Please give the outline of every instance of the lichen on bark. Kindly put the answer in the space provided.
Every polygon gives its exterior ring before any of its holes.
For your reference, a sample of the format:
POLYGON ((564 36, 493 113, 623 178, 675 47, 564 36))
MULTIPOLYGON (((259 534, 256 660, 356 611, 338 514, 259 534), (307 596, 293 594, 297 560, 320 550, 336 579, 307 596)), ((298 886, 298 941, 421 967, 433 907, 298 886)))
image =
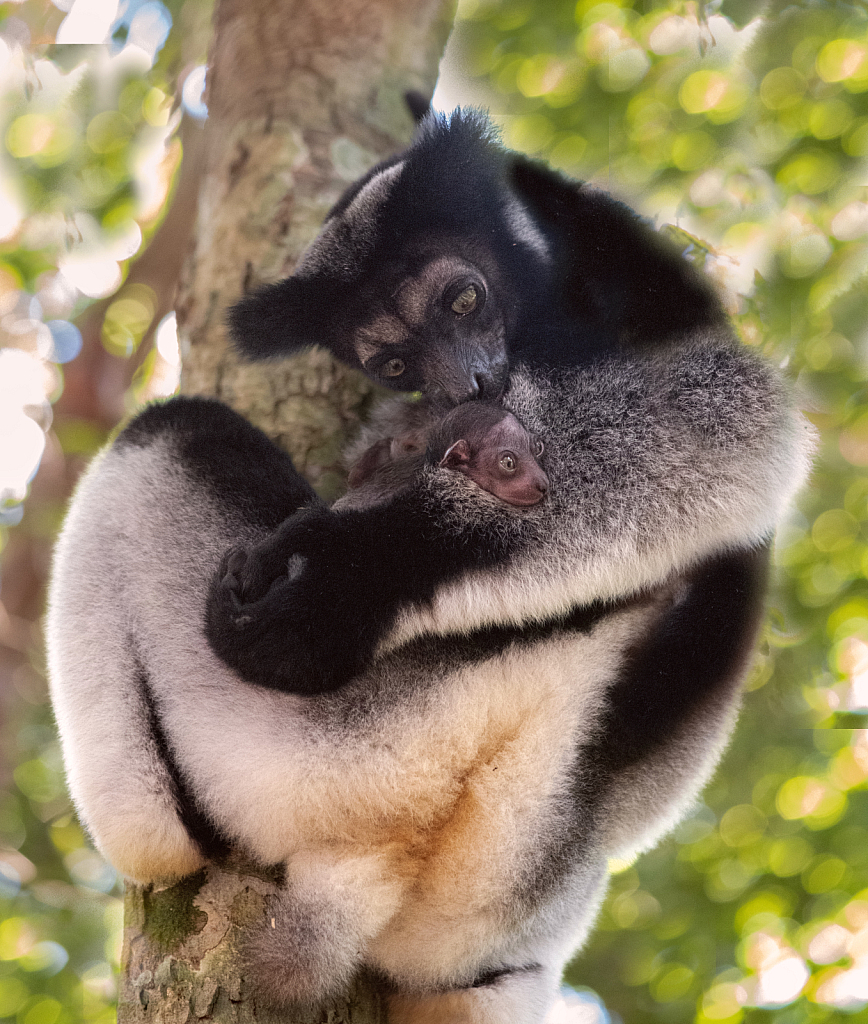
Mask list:
POLYGON ((319 1024, 325 1020, 339 1024, 383 1024, 382 1000, 370 981, 362 978, 352 990, 325 1006, 277 1010, 261 1004, 246 983, 241 954, 248 929, 269 926, 269 902, 280 885, 279 875, 239 862, 225 868, 210 867, 169 887, 127 885, 125 896, 125 919, 123 961, 126 966, 119 1001, 119 1024, 192 1024, 199 1021, 217 1021, 225 1024, 319 1024))

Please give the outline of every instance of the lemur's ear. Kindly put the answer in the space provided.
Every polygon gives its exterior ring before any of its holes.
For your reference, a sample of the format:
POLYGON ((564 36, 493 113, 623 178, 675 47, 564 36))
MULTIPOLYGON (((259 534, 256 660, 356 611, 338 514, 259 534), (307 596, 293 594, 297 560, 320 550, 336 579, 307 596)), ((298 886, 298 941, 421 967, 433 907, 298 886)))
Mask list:
POLYGON ((459 469, 469 464, 471 456, 470 446, 466 440, 460 439, 453 444, 447 451, 441 460, 438 466, 449 469, 459 469))
POLYGON ((390 436, 379 440, 372 446, 366 450, 350 469, 348 475, 348 485, 351 489, 359 487, 378 471, 388 465, 392 458, 391 452, 393 440, 390 436))
POLYGON ((341 285, 331 279, 319 275, 311 277, 293 277, 264 287, 246 296, 228 310, 227 321, 235 348, 245 358, 255 360, 283 357, 314 344, 322 346, 352 365, 357 363, 354 352, 346 342, 346 333, 341 330, 343 305, 338 294, 341 285))

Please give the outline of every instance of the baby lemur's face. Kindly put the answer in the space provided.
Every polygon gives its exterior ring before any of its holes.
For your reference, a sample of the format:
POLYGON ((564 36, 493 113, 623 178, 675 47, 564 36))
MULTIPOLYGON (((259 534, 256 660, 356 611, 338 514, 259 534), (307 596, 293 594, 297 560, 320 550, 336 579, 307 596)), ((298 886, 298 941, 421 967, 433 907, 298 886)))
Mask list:
POLYGON ((436 441, 449 444, 438 465, 463 473, 484 489, 506 503, 519 507, 530 507, 542 501, 548 490, 548 479, 539 462, 544 449, 542 441, 532 436, 513 415, 500 407, 477 402, 461 405, 447 415, 436 433, 436 441))

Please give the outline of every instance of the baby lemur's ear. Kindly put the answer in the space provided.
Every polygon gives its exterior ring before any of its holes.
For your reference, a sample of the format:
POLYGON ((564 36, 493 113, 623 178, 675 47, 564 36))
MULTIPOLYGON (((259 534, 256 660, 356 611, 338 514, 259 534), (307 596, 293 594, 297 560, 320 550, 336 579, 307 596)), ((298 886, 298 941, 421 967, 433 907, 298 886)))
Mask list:
POLYGON ((246 296, 228 310, 227 321, 235 348, 244 358, 255 360, 284 357, 314 344, 322 346, 349 364, 358 366, 358 358, 348 342, 340 283, 324 275, 293 277, 264 287, 246 296))
POLYGON ((348 473, 348 486, 353 489, 360 486, 379 470, 386 466, 392 459, 392 452, 393 438, 387 437, 381 439, 364 451, 360 458, 353 464, 348 473))
POLYGON ((452 444, 439 463, 440 467, 451 469, 459 469, 468 465, 471 459, 471 451, 469 443, 465 439, 461 439, 452 444))

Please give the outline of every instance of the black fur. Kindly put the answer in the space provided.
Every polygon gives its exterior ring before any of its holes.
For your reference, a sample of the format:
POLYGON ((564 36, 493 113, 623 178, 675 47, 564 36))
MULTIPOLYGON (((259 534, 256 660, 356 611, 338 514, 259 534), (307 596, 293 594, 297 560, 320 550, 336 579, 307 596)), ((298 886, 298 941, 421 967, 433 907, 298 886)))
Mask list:
POLYGON ((698 708, 713 700, 730 704, 750 657, 762 615, 767 578, 770 544, 753 549, 725 553, 706 561, 687 578, 687 586, 651 634, 635 644, 618 681, 611 691, 604 727, 591 759, 611 775, 644 759, 665 744, 668 737, 688 724, 698 708))
POLYGON ((138 657, 134 657, 136 677, 135 682, 143 702, 149 735, 170 780, 173 797, 178 816, 189 836, 209 860, 218 862, 227 857, 231 849, 228 839, 201 808, 185 776, 178 766, 176 758, 164 730, 156 700, 145 669, 138 657))
POLYGON ((299 509, 310 504, 322 504, 313 489, 295 470, 290 457, 247 420, 219 401, 198 397, 178 397, 146 407, 118 436, 114 445, 119 449, 129 446, 145 447, 157 436, 170 437, 188 476, 204 488, 216 502, 233 510, 241 508, 251 524, 272 530, 299 509))
MULTIPOLYGON (((562 316, 568 321, 594 310, 594 321, 602 325, 606 336, 641 347, 727 323, 726 316, 708 280, 702 277, 671 243, 623 203, 604 192, 570 180, 535 161, 517 155, 512 168, 511 182, 556 252, 552 272, 558 275, 556 295, 563 304, 562 316)), ((582 354, 577 350, 578 332, 562 331, 570 343, 555 351, 539 353, 538 339, 523 331, 510 349, 529 365, 538 359, 558 365, 573 365, 582 354)))
POLYGON ((259 583, 253 596, 238 579, 247 558, 236 564, 237 552, 228 553, 213 585, 206 626, 207 637, 216 653, 243 677, 261 685, 300 692, 323 692, 344 684, 370 664, 378 640, 390 629, 402 604, 408 600, 428 603, 441 583, 473 569, 492 568, 507 561, 510 553, 493 528, 488 530, 482 522, 458 536, 441 530, 437 521, 445 515, 434 494, 423 497, 415 490, 371 511, 352 510, 336 514, 323 507, 312 507, 281 524, 275 534, 250 554, 256 558, 255 580, 259 583), (304 559, 299 575, 286 576, 286 566, 293 555, 304 559))

